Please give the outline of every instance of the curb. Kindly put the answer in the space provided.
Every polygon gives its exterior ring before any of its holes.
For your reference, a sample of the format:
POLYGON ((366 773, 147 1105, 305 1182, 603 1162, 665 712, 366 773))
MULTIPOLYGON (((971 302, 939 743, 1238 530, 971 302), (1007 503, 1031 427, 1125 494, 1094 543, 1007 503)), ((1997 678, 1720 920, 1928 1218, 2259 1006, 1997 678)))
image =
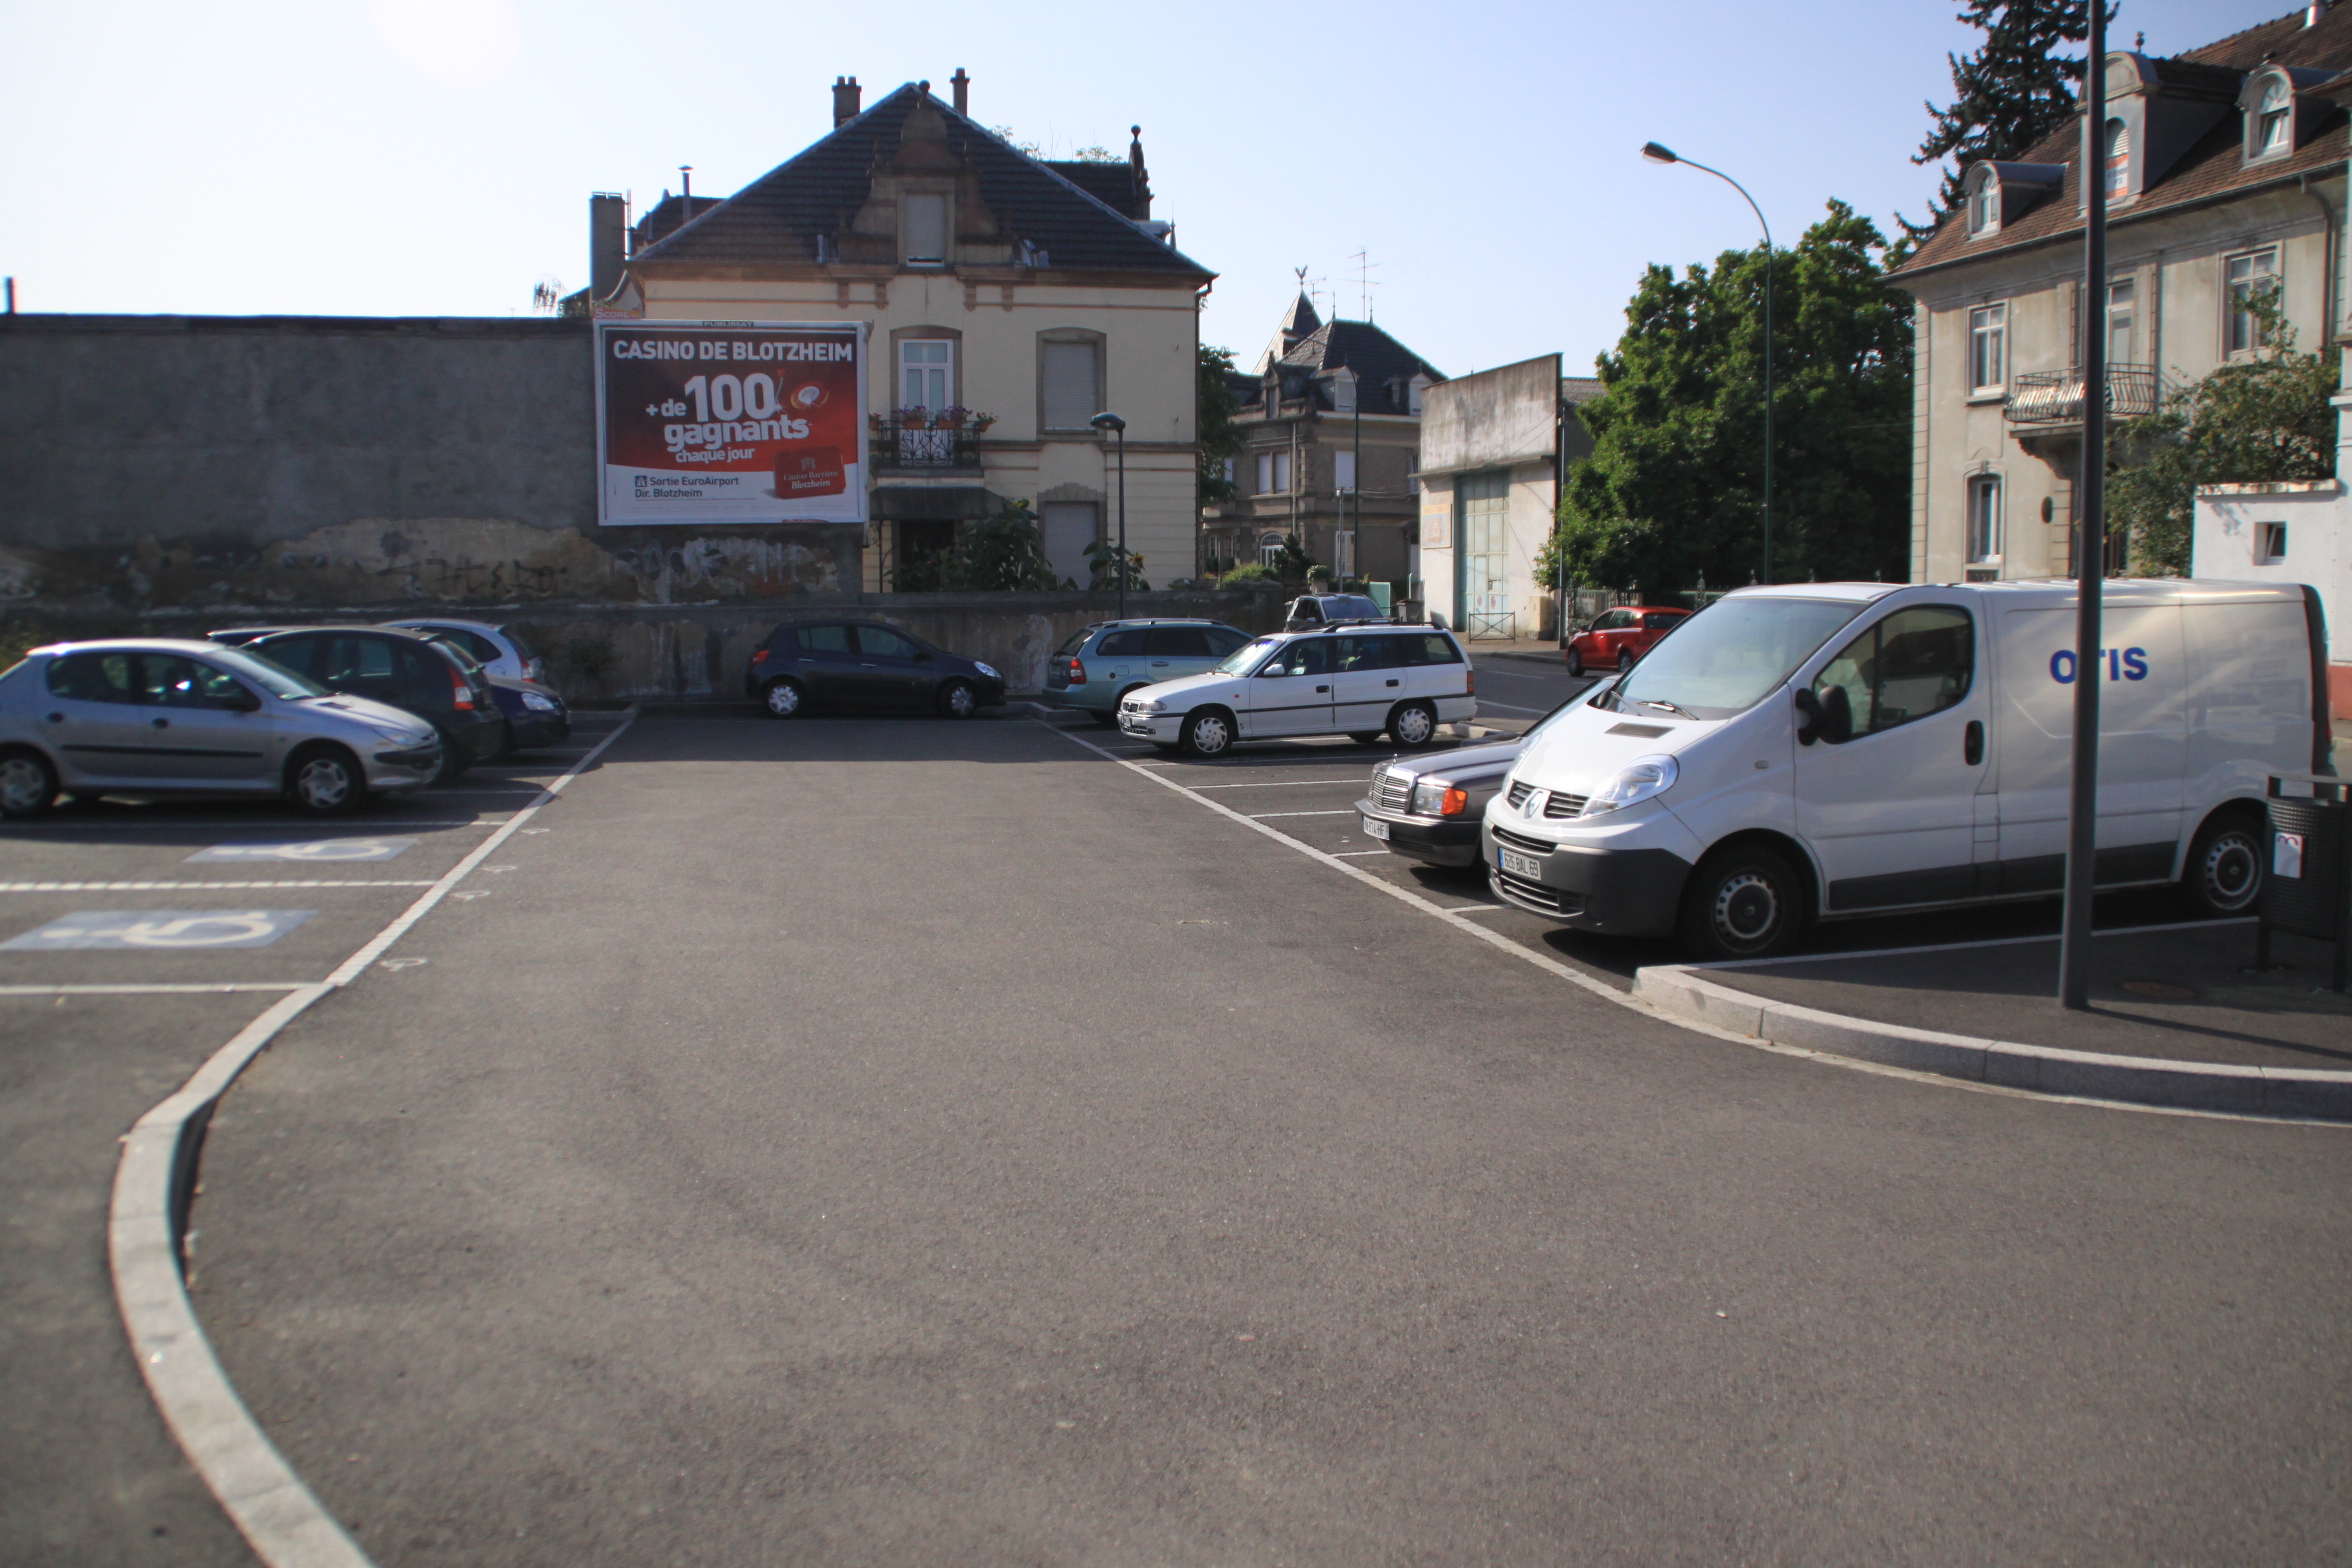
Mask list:
POLYGON ((2352 1071, 2172 1061, 2087 1052, 1951 1034, 1862 1019, 1759 997, 1703 977, 1690 965, 1639 968, 1631 994, 1661 1010, 1765 1042, 2018 1090, 2168 1108, 2305 1120, 2352 1122, 2352 1071))
POLYGON ((1564 653, 1556 648, 1541 652, 1510 650, 1482 650, 1475 644, 1466 643, 1465 647, 1473 657, 1485 657, 1537 663, 1565 669, 1564 653))

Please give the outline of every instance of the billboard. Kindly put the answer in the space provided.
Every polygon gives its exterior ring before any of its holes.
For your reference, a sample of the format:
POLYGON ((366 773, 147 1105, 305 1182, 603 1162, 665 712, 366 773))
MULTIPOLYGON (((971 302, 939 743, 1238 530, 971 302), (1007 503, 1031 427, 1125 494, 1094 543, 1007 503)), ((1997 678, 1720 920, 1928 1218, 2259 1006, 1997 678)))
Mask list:
POLYGON ((811 522, 862 523, 867 517, 864 453, 865 324, 855 323, 666 322, 600 320, 595 323, 601 523, 608 525, 811 522))

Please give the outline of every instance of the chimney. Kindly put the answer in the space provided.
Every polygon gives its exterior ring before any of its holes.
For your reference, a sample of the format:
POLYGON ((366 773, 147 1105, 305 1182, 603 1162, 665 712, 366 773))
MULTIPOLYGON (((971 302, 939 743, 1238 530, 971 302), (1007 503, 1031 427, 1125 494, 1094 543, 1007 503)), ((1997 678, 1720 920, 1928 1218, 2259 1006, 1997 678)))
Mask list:
POLYGON ((2305 25, 2308 29, 2317 25, 2327 10, 2327 0, 2312 0, 2307 8, 2305 25))
POLYGON ((834 123, 837 128, 855 118, 861 113, 861 89, 855 77, 838 77, 833 87, 833 103, 834 123))
POLYGON ((970 79, 963 68, 959 66, 951 80, 953 110, 960 116, 968 116, 968 92, 970 79))
POLYGON ((591 241, 590 296, 592 300, 604 300, 619 286, 626 257, 627 214, 625 197, 616 194, 596 193, 591 196, 591 241))

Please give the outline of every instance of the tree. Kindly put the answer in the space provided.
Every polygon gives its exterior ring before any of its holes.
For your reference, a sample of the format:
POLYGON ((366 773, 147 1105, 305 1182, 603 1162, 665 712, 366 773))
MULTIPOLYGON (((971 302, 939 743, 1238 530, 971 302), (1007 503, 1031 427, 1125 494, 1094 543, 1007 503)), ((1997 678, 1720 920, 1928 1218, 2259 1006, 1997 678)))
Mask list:
MULTIPOLYGON (((2088 41, 2088 0, 1965 0, 1957 19, 1986 32, 1985 43, 1970 56, 1948 55, 1955 98, 1945 109, 1926 104, 1933 126, 1912 162, 1923 166, 1950 157, 1958 161, 2015 160, 2077 112, 2085 67, 2083 58, 2056 53, 2060 44, 2088 41)), ((1916 225, 1897 217, 1905 233, 1905 252, 1961 203, 1961 170, 1956 164, 1946 168, 1927 221, 1916 225)))
MULTIPOLYGON (((1653 601, 1698 585, 1739 586, 1755 578, 1761 557, 1763 249, 1724 252, 1713 269, 1694 264, 1679 281, 1668 268, 1651 265, 1626 313, 1630 325, 1615 351, 1597 360, 1604 392, 1577 410, 1596 442, 1591 454, 1570 466, 1561 507, 1558 555, 1575 582, 1636 589, 1653 601)), ((1884 237, 1873 223, 1833 200, 1825 217, 1775 260, 1776 325, 1773 567, 1775 579, 1901 579, 1908 571, 1912 302, 1883 280, 1884 237)))
POLYGON ((2129 538, 2131 569, 2138 575, 2187 576, 2195 493, 2200 485, 2332 478, 2336 470, 2337 416, 2330 400, 2338 390, 2338 370, 2332 353, 2299 353, 2274 292, 2251 301, 2266 347, 2254 360, 2225 364, 2200 380, 2169 392, 2155 412, 2117 425, 2110 437, 2106 521, 2108 533, 2129 538))
POLYGON ((1232 500, 1238 488, 1225 474, 1225 461, 1242 450, 1244 440, 1236 422, 1240 407, 1227 379, 1235 368, 1231 349, 1198 345, 1196 371, 1196 430, 1199 448, 1196 484, 1196 507, 1232 500))
POLYGON ((994 516, 968 525, 959 531, 953 549, 937 562, 936 585, 941 591, 1043 591, 1064 587, 1064 580, 1053 571, 1045 555, 1041 532, 1027 501, 1014 501, 994 516))

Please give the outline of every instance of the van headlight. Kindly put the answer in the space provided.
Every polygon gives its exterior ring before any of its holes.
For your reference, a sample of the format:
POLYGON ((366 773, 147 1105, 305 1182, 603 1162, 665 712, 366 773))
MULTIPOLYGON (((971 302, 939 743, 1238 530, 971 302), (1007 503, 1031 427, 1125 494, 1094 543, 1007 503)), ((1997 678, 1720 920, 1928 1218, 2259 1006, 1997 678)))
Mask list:
POLYGON ((1626 807, 1662 794, 1674 784, 1678 776, 1678 764, 1672 755, 1656 754, 1637 758, 1620 770, 1590 796, 1582 815, 1591 816, 1626 807))

